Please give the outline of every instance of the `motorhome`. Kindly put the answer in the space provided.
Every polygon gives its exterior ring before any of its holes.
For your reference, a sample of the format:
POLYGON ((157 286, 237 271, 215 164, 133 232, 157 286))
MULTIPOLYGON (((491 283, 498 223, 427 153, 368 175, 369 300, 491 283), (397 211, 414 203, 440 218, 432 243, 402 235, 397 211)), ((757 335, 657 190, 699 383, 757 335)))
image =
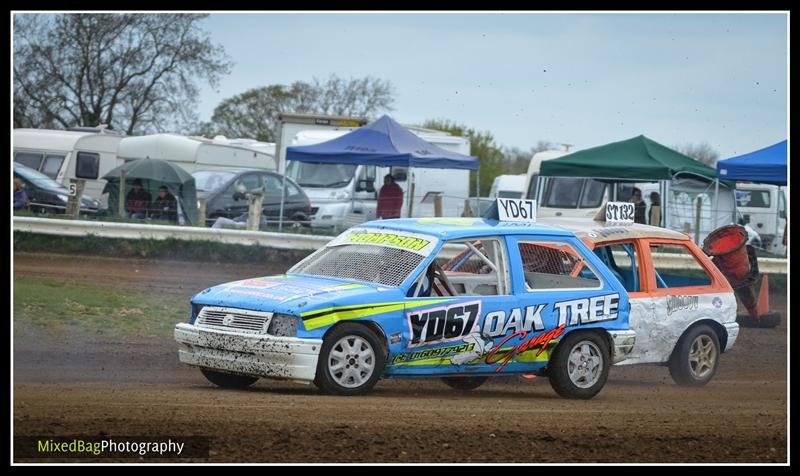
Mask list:
MULTIPOLYGON (((683 232, 691 231, 694 236, 697 197, 701 198, 700 232, 697 238, 700 243, 714 228, 737 222, 737 212, 733 189, 722 184, 717 188, 714 181, 690 174, 679 174, 670 182, 612 183, 589 178, 573 177, 540 177, 539 172, 542 162, 566 155, 565 151, 545 151, 534 154, 529 165, 525 187, 526 198, 537 200, 537 216, 542 218, 555 217, 593 218, 607 201, 626 201, 630 199, 634 187, 639 188, 648 211, 651 205, 650 198, 652 192, 658 193, 664 210, 660 226, 683 232)), ((746 226, 750 244, 759 245, 761 238, 750 226, 746 226)))
POLYGON ((490 191, 489 198, 493 200, 497 198, 521 198, 525 189, 525 184, 527 176, 524 173, 519 175, 498 175, 494 180, 490 191))
POLYGON ((786 227, 787 213, 786 200, 784 189, 775 185, 748 183, 737 183, 736 198, 738 209, 743 221, 759 233, 765 250, 775 254, 786 255, 786 248, 783 242, 783 237, 786 227))
MULTIPOLYGON (((117 156, 118 145, 125 136, 101 127, 94 128, 80 127, 66 130, 30 129, 14 129, 12 138, 14 161, 44 174, 64 186, 69 187, 71 179, 85 179, 84 194, 94 197, 101 197, 105 181, 99 178, 122 163, 117 156)), ((101 200, 101 207, 107 206, 104 196, 101 200)))
MULTIPOLYGON (((287 167, 287 176, 295 180, 305 191, 311 200, 313 217, 310 226, 317 228, 342 228, 361 222, 374 219, 377 206, 377 197, 385 175, 392 174, 396 182, 405 191, 401 213, 403 217, 409 216, 409 206, 412 216, 434 216, 434 195, 441 195, 443 216, 460 216, 464 210, 464 201, 469 195, 469 171, 465 170, 393 167, 383 167, 341 164, 325 164, 290 162, 287 167), (409 188, 413 188, 413 197, 409 197, 409 188)), ((302 129, 302 124, 293 124, 287 129, 297 131, 290 139, 285 131, 280 135, 279 162, 284 162, 285 147, 316 144, 339 137, 356 128, 340 123, 326 127, 318 125, 312 129, 302 129)), ((410 131, 426 141, 447 150, 469 155, 470 144, 468 139, 433 130, 406 126, 410 131)), ((307 116, 300 116, 310 123, 307 116)))
POLYGON ((260 142, 248 139, 228 139, 220 135, 213 139, 165 133, 124 138, 119 144, 118 153, 119 158, 124 161, 140 159, 160 159, 175 163, 190 173, 200 170, 236 170, 245 169, 277 171, 278 165, 275 156, 275 144, 260 142))

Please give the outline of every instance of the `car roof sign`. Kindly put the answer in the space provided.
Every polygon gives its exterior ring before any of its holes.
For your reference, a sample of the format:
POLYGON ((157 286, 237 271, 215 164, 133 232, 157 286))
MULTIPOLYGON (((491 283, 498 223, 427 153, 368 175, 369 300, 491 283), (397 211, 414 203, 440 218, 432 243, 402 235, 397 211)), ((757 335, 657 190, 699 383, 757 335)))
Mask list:
POLYGON ((494 219, 503 222, 513 222, 536 223, 536 213, 537 205, 535 200, 508 198, 499 198, 499 196, 482 217, 488 219, 494 219))

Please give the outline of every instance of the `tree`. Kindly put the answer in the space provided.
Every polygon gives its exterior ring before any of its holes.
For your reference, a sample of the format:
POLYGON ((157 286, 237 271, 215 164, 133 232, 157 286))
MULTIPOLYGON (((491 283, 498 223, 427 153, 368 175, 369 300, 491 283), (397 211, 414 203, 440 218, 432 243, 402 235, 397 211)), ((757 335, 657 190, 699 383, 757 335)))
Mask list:
POLYGON ((278 116, 282 113, 291 112, 295 113, 337 115, 353 117, 369 117, 385 111, 392 111, 393 95, 393 87, 389 81, 371 77, 343 79, 333 73, 327 80, 313 79, 312 83, 297 81, 288 86, 282 85, 272 85, 251 89, 223 101, 215 108, 210 122, 203 123, 198 130, 200 134, 211 137, 218 134, 230 137, 246 137, 268 142, 274 142, 277 136, 278 116))
POLYGON ((714 167, 719 157, 719 155, 717 151, 713 149, 709 143, 704 141, 704 142, 697 144, 686 143, 682 145, 673 146, 673 149, 697 160, 707 165, 714 167))
MULTIPOLYGON (((452 135, 466 137, 470 140, 471 155, 479 157, 480 163, 480 187, 479 196, 488 196, 493 181, 496 176, 508 173, 508 165, 501 147, 496 144, 493 135, 488 131, 481 132, 448 120, 426 120, 422 127, 448 132, 452 135)), ((476 172, 470 172, 470 194, 475 189, 477 176, 476 172)))
POLYGON ((185 128, 194 121, 200 81, 206 81, 215 88, 220 77, 230 71, 231 64, 222 46, 213 44, 199 22, 208 15, 178 14, 18 14, 14 16, 13 110, 15 127, 52 128, 106 124, 111 128, 132 134, 185 128))

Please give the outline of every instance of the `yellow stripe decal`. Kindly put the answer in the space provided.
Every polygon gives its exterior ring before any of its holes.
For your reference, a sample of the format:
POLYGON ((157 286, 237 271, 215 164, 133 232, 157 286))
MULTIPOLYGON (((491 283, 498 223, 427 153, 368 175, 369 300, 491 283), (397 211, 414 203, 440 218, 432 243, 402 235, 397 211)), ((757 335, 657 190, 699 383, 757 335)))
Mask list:
POLYGON ((342 320, 351 320, 401 310, 407 308, 411 309, 450 301, 452 299, 433 299, 431 300, 414 301, 411 305, 406 301, 390 302, 334 307, 301 313, 306 330, 311 330, 330 325, 342 320))

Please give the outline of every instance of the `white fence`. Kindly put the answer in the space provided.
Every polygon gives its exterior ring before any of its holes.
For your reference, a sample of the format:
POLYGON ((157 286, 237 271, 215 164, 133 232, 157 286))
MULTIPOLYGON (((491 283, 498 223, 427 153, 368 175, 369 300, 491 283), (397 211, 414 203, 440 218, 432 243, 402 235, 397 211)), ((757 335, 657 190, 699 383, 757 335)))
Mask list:
MULTIPOLYGON (((332 237, 315 235, 191 227, 73 220, 26 217, 14 217, 14 230, 17 231, 60 236, 93 236, 109 238, 142 239, 164 240, 170 238, 195 241, 208 241, 231 244, 254 245, 280 249, 303 250, 315 250, 327 243, 332 237)), ((667 269, 686 269, 692 258, 686 255, 663 253, 654 253, 655 265, 667 269)), ((787 260, 774 258, 758 258, 759 270, 763 273, 787 274, 787 260)))

